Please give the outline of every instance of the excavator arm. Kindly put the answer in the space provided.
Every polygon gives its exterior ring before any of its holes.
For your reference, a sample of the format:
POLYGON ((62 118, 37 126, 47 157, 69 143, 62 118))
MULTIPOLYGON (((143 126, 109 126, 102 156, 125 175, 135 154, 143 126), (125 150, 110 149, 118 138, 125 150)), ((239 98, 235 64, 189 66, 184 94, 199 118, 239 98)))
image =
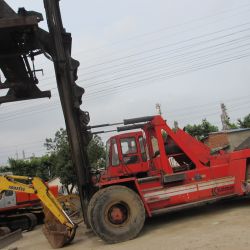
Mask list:
POLYGON ((6 191, 8 190, 22 192, 29 194, 36 194, 39 199, 40 199, 44 206, 45 219, 45 223, 43 229, 45 235, 50 243, 52 247, 57 248, 61 247, 70 242, 74 237, 77 226, 72 221, 66 213, 60 203, 49 189, 45 183, 38 177, 32 177, 9 175, 0 176, 0 192, 6 191))

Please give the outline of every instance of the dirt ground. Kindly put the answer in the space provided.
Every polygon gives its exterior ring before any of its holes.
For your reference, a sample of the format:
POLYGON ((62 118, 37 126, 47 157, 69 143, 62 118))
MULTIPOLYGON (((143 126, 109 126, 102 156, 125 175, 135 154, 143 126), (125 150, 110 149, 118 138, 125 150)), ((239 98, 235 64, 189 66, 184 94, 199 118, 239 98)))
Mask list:
MULTIPOLYGON (((233 200, 186 210, 169 214, 164 214, 147 220, 144 228, 141 234, 135 239, 127 242, 111 245, 106 244, 90 231, 86 230, 85 226, 81 225, 78 229, 76 237, 72 243, 63 249, 78 250, 91 250, 150 250, 154 249, 161 250, 168 250, 166 249, 177 250, 213 249, 239 250, 250 249, 250 198, 247 199, 233 200)), ((51 248, 41 230, 41 226, 38 226, 34 231, 23 233, 23 238, 5 249, 9 249, 17 247, 18 250, 42 250, 51 248)))

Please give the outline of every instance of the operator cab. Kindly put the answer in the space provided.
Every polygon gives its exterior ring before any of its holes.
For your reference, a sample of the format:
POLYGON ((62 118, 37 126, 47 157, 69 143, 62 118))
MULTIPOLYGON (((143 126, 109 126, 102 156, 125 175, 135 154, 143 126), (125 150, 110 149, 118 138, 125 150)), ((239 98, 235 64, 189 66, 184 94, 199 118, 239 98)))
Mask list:
POLYGON ((207 157, 209 154, 209 149, 180 129, 172 130, 160 116, 155 116, 153 117, 146 117, 124 120, 124 125, 134 124, 132 125, 118 128, 117 132, 134 129, 141 129, 141 131, 131 132, 117 135, 112 137, 107 141, 106 148, 107 155, 106 158, 106 170, 102 174, 102 180, 109 180, 118 178, 135 177, 140 178, 162 173, 169 175, 176 173, 195 170, 197 165, 201 165, 202 162, 207 163, 207 157), (199 148, 199 161, 197 158, 196 147, 199 148))
POLYGON ((109 139, 106 144, 106 167, 107 175, 111 177, 118 177, 122 176, 126 177, 131 176, 145 176, 147 171, 150 169, 147 162, 148 158, 148 152, 146 147, 146 143, 141 131, 137 132, 126 133, 114 136, 109 139))
POLYGON ((109 139, 106 144, 106 170, 102 175, 103 178, 129 177, 134 176, 139 178, 148 176, 150 165, 152 169, 162 169, 163 162, 171 168, 171 172, 174 173, 181 172, 194 169, 194 165, 184 152, 177 146, 171 137, 167 135, 166 131, 161 130, 162 140, 162 154, 160 154, 160 146, 157 136, 154 131, 150 131, 148 138, 148 143, 143 135, 142 131, 126 133, 114 136, 109 139))

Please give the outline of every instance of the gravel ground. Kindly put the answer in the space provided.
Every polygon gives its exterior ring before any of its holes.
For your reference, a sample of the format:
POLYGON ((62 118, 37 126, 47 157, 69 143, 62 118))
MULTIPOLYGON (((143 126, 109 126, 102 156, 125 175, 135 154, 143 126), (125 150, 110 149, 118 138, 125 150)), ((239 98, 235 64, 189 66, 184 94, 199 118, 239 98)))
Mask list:
MULTIPOLYGON (((63 249, 78 250, 91 250, 150 250, 154 249, 161 250, 180 250, 211 249, 239 250, 250 249, 250 199, 245 199, 226 201, 197 208, 190 209, 170 214, 166 214, 155 217, 146 221, 145 226, 141 234, 135 239, 127 242, 111 245, 106 244, 90 231, 86 230, 84 225, 79 226, 75 239, 71 244, 63 249)), ((41 230, 41 226, 38 226, 34 231, 23 233, 23 238, 5 249, 9 249, 17 247, 18 250, 42 250, 51 248, 41 230)))

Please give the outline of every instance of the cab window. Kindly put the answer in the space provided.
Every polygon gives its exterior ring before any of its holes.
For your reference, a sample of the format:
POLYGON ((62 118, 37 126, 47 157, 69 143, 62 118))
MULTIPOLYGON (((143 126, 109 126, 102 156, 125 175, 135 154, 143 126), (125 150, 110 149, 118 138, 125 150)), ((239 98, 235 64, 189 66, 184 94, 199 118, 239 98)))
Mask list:
POLYGON ((130 137, 126 138, 122 138, 121 141, 121 147, 123 158, 124 163, 127 164, 133 164, 138 162, 139 161, 138 152, 136 144, 136 141, 134 137, 130 137))
POLYGON ((137 151, 136 142, 134 137, 129 137, 131 138, 125 138, 121 139, 121 142, 122 154, 130 154, 137 153, 137 151))
POLYGON ((153 151, 154 157, 159 156, 160 153, 159 152, 158 140, 157 139, 155 136, 151 136, 151 142, 153 151))
POLYGON ((115 166, 119 165, 119 161, 118 152, 117 144, 115 139, 113 139, 111 140, 112 154, 112 159, 111 157, 112 166, 115 166))
POLYGON ((6 190, 5 192, 5 196, 8 197, 9 196, 13 196, 13 191, 9 190, 6 190))
POLYGON ((147 161, 147 153, 145 149, 145 140, 141 135, 139 138, 139 143, 141 151, 142 161, 145 162, 147 161))
POLYGON ((165 152, 168 158, 170 165, 172 168, 174 173, 179 172, 188 171, 186 170, 191 170, 195 169, 195 165, 192 161, 182 150, 175 142, 172 138, 173 137, 169 136, 165 130, 162 130, 163 141, 164 141, 165 152))
POLYGON ((108 140, 106 144, 106 166, 107 168, 110 164, 110 140, 108 140))

